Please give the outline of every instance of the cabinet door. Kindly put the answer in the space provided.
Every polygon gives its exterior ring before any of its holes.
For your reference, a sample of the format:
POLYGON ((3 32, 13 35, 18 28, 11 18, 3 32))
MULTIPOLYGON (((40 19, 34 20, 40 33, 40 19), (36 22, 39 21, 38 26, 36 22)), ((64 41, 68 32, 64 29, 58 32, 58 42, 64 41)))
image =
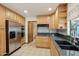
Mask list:
POLYGON ((9 20, 11 20, 12 14, 11 10, 10 10, 6 8, 6 18, 9 20))
POLYGON ((51 38, 50 42, 51 40, 50 46, 51 50, 50 48, 51 54, 53 56, 58 56, 59 55, 58 52, 57 48, 53 40, 51 38))
POLYGON ((55 13, 55 14, 54 18, 55 16, 54 23, 55 29, 58 29, 58 24, 59 26, 58 22, 59 24, 58 15, 58 7, 55 13))
POLYGON ((36 47, 48 48, 50 48, 50 47, 49 44, 50 46, 49 41, 49 37, 45 37, 39 36, 41 37, 36 37, 36 47))
POLYGON ((22 25, 25 25, 25 18, 23 17, 21 17, 21 21, 22 25))
POLYGON ((15 21, 16 21, 16 13, 14 12, 12 12, 12 20, 15 21))
POLYGON ((20 16, 19 24, 20 23, 22 25, 26 24, 25 23, 25 21, 24 17, 20 16))
POLYGON ((2 55, 6 54, 6 41, 5 38, 6 40, 5 36, 6 38, 5 33, 5 29, 1 28, 0 29, 0 55, 2 55))
POLYGON ((17 13, 16 16, 16 21, 14 21, 20 23, 20 17, 17 13))
POLYGON ((50 16, 51 20, 50 18, 49 28, 51 29, 55 29, 54 23, 55 25, 54 20, 55 22, 54 17, 54 15, 52 15, 50 16))
POLYGON ((16 19, 16 13, 6 8, 6 19, 8 20, 15 21, 16 19))
POLYGON ((1 4, 0 6, 0 28, 5 28, 5 6, 4 8, 1 4))
POLYGON ((49 24, 49 21, 50 17, 46 16, 38 16, 37 19, 37 24, 49 24))
POLYGON ((58 8, 58 16, 59 22, 58 29, 66 29, 67 27, 67 4, 60 4, 58 8))

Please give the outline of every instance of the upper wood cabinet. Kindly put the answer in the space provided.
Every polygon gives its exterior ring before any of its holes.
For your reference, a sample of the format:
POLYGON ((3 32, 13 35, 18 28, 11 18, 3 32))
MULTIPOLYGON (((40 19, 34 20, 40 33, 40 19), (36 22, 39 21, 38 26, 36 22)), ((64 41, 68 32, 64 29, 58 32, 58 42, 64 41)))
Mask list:
POLYGON ((58 27, 58 20, 59 22, 58 17, 58 7, 55 12, 56 13, 54 13, 50 16, 50 20, 48 21, 50 21, 49 26, 50 29, 57 29, 58 27))
POLYGON ((16 13, 6 8, 6 19, 9 20, 15 20, 16 18, 16 13))
POLYGON ((60 4, 56 10, 55 13, 54 13, 49 17, 52 18, 48 21, 50 21, 49 26, 50 24, 49 28, 52 29, 66 29, 67 27, 67 4, 60 4))
POLYGON ((23 17, 21 17, 21 21, 22 25, 25 25, 25 18, 23 17))
POLYGON ((50 16, 38 16, 37 19, 37 24, 49 24, 49 22, 50 16))
POLYGON ((55 13, 54 16, 54 28, 57 29, 58 29, 59 22, 58 13, 58 8, 57 8, 55 13))
POLYGON ((6 8, 6 19, 9 20, 16 22, 22 24, 20 25, 24 24, 24 17, 23 17, 20 15, 14 12, 9 9, 6 8))
POLYGON ((55 25, 54 20, 55 22, 54 15, 53 13, 50 17, 50 21, 49 26, 50 29, 55 29, 55 25))
POLYGON ((60 4, 58 7, 58 18, 59 22, 58 25, 58 29, 66 29, 67 27, 67 4, 60 4))
POLYGON ((17 14, 16 17, 16 22, 20 23, 22 25, 26 24, 25 23, 25 18, 17 14))
POLYGON ((1 4, 0 6, 0 28, 5 28, 5 6, 4 8, 1 4))
POLYGON ((16 18, 16 22, 20 23, 20 17, 17 13, 16 18))

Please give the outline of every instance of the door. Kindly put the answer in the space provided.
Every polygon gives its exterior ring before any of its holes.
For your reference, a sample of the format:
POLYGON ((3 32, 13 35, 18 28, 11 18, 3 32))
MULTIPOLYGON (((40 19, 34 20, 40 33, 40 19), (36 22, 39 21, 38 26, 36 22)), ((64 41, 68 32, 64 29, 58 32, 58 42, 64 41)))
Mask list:
POLYGON ((21 46, 20 42, 21 44, 21 27, 19 26, 17 27, 16 28, 16 36, 15 43, 15 47, 16 49, 20 47, 21 46))
POLYGON ((33 22, 32 21, 28 21, 28 43, 32 42, 33 40, 33 22))

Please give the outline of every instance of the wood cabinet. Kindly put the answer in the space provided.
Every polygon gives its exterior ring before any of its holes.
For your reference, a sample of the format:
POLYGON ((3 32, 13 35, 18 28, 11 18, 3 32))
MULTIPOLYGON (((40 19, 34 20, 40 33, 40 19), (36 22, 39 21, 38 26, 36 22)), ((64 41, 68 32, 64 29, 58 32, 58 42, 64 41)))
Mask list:
MULTIPOLYGON (((0 55, 2 55, 6 54, 6 38, 5 25, 5 20, 8 20, 13 21, 19 23, 21 23, 21 25, 24 25, 25 21, 24 22, 25 18, 19 15, 18 14, 18 19, 16 19, 17 13, 11 10, 0 4, 0 55)), ((23 42, 23 41, 22 40, 22 42, 23 42)))
POLYGON ((58 29, 66 29, 67 27, 67 4, 60 4, 58 7, 58 21, 59 19, 58 25, 58 29))
POLYGON ((5 33, 5 29, 4 28, 0 28, 0 55, 2 55, 6 54, 6 42, 5 33))
POLYGON ((52 38, 50 38, 50 51, 52 56, 59 56, 58 50, 56 49, 58 49, 55 44, 52 38))
POLYGON ((12 21, 19 23, 22 25, 24 25, 25 21, 24 23, 24 17, 23 17, 20 15, 11 10, 7 8, 6 9, 6 19, 12 21))
POLYGON ((58 27, 58 21, 59 23, 58 16, 58 7, 55 12, 56 13, 54 13, 50 16, 50 20, 48 21, 50 21, 49 26, 50 29, 57 29, 58 27))
POLYGON ((50 45, 49 40, 50 40, 48 36, 36 36, 35 43, 36 41, 36 47, 45 48, 50 48, 50 45))
POLYGON ((11 10, 6 8, 6 18, 7 20, 16 21, 16 13, 12 11, 11 10))
POLYGON ((49 24, 49 22, 50 16, 37 16, 37 24, 49 24))
POLYGON ((21 47, 25 42, 25 37, 21 39, 21 47))
POLYGON ((67 4, 60 4, 56 10, 55 13, 54 13, 50 16, 50 20, 48 21, 50 21, 49 26, 50 29, 66 29, 67 27, 67 4))
POLYGON ((23 25, 25 25, 25 18, 21 16, 20 19, 20 23, 23 25))
POLYGON ((20 23, 22 25, 26 24, 25 23, 25 18, 17 14, 16 17, 16 22, 20 23))
POLYGON ((0 28, 5 28, 5 6, 4 8, 1 4, 0 6, 0 28))

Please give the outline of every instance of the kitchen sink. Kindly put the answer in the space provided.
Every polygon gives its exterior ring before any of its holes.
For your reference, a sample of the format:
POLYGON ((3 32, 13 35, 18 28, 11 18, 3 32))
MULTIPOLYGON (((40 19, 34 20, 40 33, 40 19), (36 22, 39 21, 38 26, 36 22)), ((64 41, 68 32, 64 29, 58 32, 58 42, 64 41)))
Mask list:
POLYGON ((61 40, 55 40, 58 45, 71 45, 69 42, 61 40))
POLYGON ((79 49, 76 47, 72 45, 64 45, 66 46, 62 45, 59 45, 60 48, 66 50, 70 50, 79 51, 79 49))
POLYGON ((79 51, 79 49, 73 45, 66 41, 59 40, 55 40, 57 44, 58 44, 61 49, 68 50, 72 50, 79 51))

